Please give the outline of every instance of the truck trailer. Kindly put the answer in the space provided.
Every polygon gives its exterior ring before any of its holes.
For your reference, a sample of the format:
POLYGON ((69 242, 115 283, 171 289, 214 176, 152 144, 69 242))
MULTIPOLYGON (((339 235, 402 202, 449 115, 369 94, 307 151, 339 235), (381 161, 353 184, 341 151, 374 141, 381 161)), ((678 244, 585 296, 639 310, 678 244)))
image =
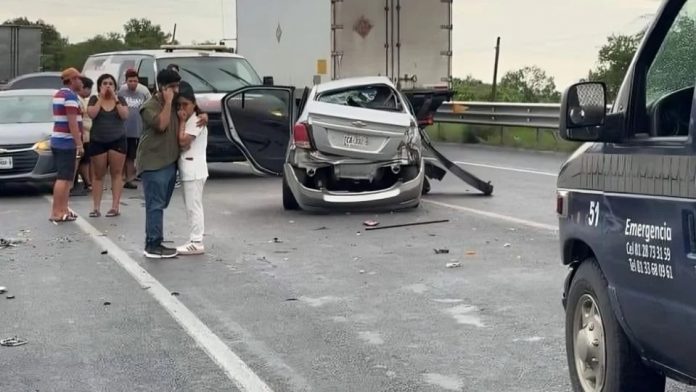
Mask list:
POLYGON ((276 83, 300 87, 311 86, 321 82, 349 77, 372 76, 388 76, 401 90, 447 89, 451 86, 452 34, 452 0, 236 0, 237 24, 237 51, 246 57, 264 75, 273 75, 276 83))
POLYGON ((7 55, 0 58, 0 84, 3 84, 16 77, 24 74, 40 71, 41 63, 41 28, 33 26, 0 25, 0 53, 6 53, 7 55))

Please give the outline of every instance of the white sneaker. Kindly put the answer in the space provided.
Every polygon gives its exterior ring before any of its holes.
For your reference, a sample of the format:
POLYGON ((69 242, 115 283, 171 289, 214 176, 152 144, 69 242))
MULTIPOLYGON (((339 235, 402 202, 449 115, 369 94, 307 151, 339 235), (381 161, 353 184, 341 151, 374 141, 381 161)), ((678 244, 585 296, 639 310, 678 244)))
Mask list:
POLYGON ((204 254, 204 246, 200 243, 188 242, 190 243, 188 243, 177 248, 177 251, 179 255, 197 255, 204 254))

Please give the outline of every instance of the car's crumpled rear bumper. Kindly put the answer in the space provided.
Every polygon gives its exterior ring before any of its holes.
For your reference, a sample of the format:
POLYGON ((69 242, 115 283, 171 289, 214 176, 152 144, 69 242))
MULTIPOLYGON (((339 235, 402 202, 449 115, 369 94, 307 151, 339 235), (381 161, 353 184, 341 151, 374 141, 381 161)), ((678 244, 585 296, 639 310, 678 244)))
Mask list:
POLYGON ((302 184, 291 164, 285 163, 284 172, 287 183, 301 208, 307 210, 340 209, 365 209, 394 208, 407 208, 419 205, 422 192, 424 179, 424 164, 421 160, 418 172, 414 179, 404 182, 398 181, 392 186, 377 191, 355 192, 320 190, 307 187, 302 184))

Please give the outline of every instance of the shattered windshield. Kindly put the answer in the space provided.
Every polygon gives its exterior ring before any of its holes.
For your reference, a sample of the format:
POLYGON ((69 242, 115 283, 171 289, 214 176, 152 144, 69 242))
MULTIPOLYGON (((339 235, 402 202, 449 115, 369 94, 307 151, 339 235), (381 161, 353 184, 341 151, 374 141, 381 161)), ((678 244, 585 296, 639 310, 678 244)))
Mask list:
POLYGON ((178 66, 182 79, 191 84, 196 93, 205 93, 230 92, 249 85, 259 85, 263 82, 246 59, 230 57, 183 57, 181 58, 167 58, 158 60, 158 69, 165 68, 170 65, 174 65, 178 66))
POLYGON ((345 89, 328 91, 321 94, 317 97, 317 101, 334 104, 379 110, 392 111, 403 111, 403 107, 400 102, 397 92, 390 87, 385 85, 377 85, 373 86, 356 86, 345 89))

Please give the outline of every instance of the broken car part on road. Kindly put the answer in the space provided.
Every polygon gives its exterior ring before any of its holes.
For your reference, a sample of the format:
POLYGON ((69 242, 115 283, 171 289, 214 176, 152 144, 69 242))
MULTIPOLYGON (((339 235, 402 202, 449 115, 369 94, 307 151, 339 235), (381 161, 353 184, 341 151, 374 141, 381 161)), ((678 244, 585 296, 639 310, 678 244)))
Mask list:
POLYGON ((16 337, 11 337, 13 338, 9 338, 0 340, 0 346, 9 347, 15 347, 24 345, 28 343, 28 341, 27 340, 16 337))
POLYGON ((414 222, 402 224, 389 225, 377 227, 368 227, 364 230, 370 231, 375 230, 381 230, 385 229, 398 228, 412 226, 425 225, 441 223, 446 223, 450 220, 446 219, 444 220, 437 220, 418 222, 414 222))

